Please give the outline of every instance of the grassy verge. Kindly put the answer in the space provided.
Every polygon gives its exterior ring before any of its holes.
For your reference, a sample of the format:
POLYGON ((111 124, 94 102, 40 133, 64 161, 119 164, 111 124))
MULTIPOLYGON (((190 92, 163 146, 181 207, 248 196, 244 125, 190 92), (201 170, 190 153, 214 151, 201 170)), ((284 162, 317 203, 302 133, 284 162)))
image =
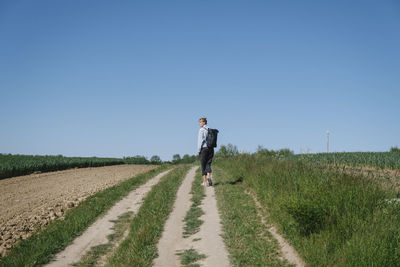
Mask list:
POLYGON ((277 241, 273 239, 271 235, 262 223, 257 214, 256 206, 251 196, 245 193, 245 188, 241 179, 232 175, 226 171, 216 162, 214 169, 214 184, 219 212, 220 211, 224 234, 223 236, 225 244, 227 245, 233 266, 288 266, 288 262, 284 262, 279 259, 279 249, 277 241))
POLYGON ((46 229, 39 231, 26 240, 21 240, 10 253, 0 260, 0 266, 35 266, 44 264, 50 261, 53 255, 64 249, 74 238, 78 236, 88 227, 101 215, 130 192, 153 177, 157 174, 168 168, 163 166, 129 179, 119 184, 99 192, 89 197, 84 201, 80 203, 78 207, 70 210, 65 214, 65 219, 52 221, 46 229))
POLYGON ((280 229, 281 233, 288 239, 297 250, 305 261, 311 266, 397 266, 400 261, 400 205, 390 204, 384 200, 397 197, 395 191, 385 189, 377 182, 362 176, 352 175, 345 172, 332 172, 325 169, 298 162, 279 161, 266 157, 259 157, 255 155, 242 155, 229 159, 219 161, 219 166, 235 178, 243 178, 243 186, 251 188, 256 194, 261 204, 268 210, 270 217, 280 229))
POLYGON ((202 181, 201 171, 199 168, 196 173, 196 177, 192 184, 191 190, 192 198, 191 197, 192 204, 190 209, 184 218, 185 224, 184 228, 183 237, 186 238, 198 232, 203 221, 198 218, 203 215, 204 211, 200 207, 201 203, 205 196, 204 186, 201 185, 199 181, 202 181))
POLYGON ((132 221, 130 228, 130 232, 128 236, 117 249, 109 260, 107 266, 151 266, 153 260, 157 255, 157 243, 162 233, 166 221, 173 207, 177 191, 188 170, 192 166, 180 166, 171 172, 158 183, 146 197, 142 205, 137 214, 132 221))

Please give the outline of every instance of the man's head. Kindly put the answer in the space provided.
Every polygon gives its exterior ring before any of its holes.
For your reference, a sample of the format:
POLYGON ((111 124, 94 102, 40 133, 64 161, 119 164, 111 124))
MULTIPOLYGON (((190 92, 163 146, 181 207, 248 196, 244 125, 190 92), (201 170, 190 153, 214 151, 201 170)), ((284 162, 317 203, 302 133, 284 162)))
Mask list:
POLYGON ((200 127, 202 127, 207 124, 207 118, 205 117, 203 117, 199 119, 199 123, 200 127))

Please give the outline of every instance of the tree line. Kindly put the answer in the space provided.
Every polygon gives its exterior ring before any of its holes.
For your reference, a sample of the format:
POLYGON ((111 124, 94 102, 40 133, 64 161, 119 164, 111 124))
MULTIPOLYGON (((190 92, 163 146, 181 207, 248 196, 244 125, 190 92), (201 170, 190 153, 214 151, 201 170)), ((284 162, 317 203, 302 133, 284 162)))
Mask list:
MULTIPOLYGON (((125 157, 123 158, 126 164, 164 164, 162 163, 176 164, 193 163, 200 160, 197 155, 193 155, 185 154, 182 156, 179 154, 174 154, 171 161, 162 161, 158 155, 153 155, 149 160, 145 156, 137 155, 133 157, 125 157)), ((223 158, 236 156, 240 154, 239 150, 238 150, 237 146, 230 143, 226 145, 221 145, 215 153, 215 158, 223 158)), ((288 149, 284 149, 273 151, 275 150, 269 150, 259 146, 256 153, 273 156, 286 155, 293 154, 293 152, 288 149)))

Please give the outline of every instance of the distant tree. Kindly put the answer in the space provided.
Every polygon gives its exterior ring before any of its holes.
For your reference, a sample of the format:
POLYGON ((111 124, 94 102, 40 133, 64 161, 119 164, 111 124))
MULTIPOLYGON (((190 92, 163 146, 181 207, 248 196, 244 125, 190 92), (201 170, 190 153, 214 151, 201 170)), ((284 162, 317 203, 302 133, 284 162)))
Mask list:
POLYGON ((236 146, 230 143, 227 146, 227 155, 231 157, 231 156, 235 156, 239 154, 239 152, 236 146))
POLYGON ((281 149, 277 151, 277 154, 280 156, 286 157, 287 156, 294 155, 294 152, 287 148, 283 148, 285 149, 281 149))
POLYGON ((150 163, 148 159, 146 157, 139 155, 137 155, 133 157, 125 157, 123 158, 125 162, 125 163, 130 164, 148 164, 150 163))
POLYGON ((257 149, 257 152, 255 153, 265 156, 272 156, 276 155, 276 151, 272 150, 267 150, 269 149, 262 147, 264 146, 259 145, 257 149))
POLYGON ((400 151, 400 147, 399 149, 396 145, 395 147, 391 147, 390 152, 394 152, 399 153, 400 151))
POLYGON ((194 162, 199 160, 197 156, 196 155, 192 155, 191 158, 191 162, 194 162))
POLYGON ((227 157, 227 149, 225 145, 221 145, 219 149, 216 153, 215 156, 218 157, 227 157))
POLYGON ((158 155, 154 155, 150 158, 150 162, 154 164, 161 164, 162 162, 159 156, 158 155))
POLYGON ((260 144, 257 149, 256 155, 257 154, 264 156, 281 157, 285 157, 295 154, 290 149, 284 148, 286 149, 274 150, 269 150, 265 148, 263 148, 260 144))
POLYGON ((218 151, 216 153, 216 157, 230 157, 234 156, 239 155, 239 152, 236 146, 230 143, 227 145, 222 145, 218 151))
POLYGON ((181 158, 179 154, 175 154, 174 156, 173 154, 173 160, 172 161, 173 163, 177 163, 181 161, 181 158))
POLYGON ((172 163, 176 164, 183 163, 192 163, 198 160, 198 157, 196 155, 192 155, 186 154, 181 158, 179 154, 174 154, 173 157, 172 163))
POLYGON ((190 159, 191 161, 191 159, 189 155, 187 154, 185 154, 182 158, 182 163, 191 163, 190 159))

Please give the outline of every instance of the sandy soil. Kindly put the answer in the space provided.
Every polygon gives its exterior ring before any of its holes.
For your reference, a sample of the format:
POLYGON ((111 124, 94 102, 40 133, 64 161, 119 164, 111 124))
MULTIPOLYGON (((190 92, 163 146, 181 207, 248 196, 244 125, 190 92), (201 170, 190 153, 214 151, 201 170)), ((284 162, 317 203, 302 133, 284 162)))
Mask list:
POLYGON ((89 196, 99 191, 112 186, 122 181, 155 168, 157 166, 149 165, 117 165, 103 167, 75 169, 16 177, 0 180, 0 256, 3 256, 18 240, 28 238, 37 228, 44 228, 50 220, 61 219, 66 210, 74 207, 89 196))
POLYGON ((228 255, 228 253, 222 239, 222 228, 218 211, 217 206, 217 202, 215 196, 215 191, 213 187, 206 187, 206 196, 202 203, 201 207, 205 214, 199 218, 204 221, 203 225, 200 227, 200 231, 191 237, 190 240, 197 239, 201 239, 198 241, 192 242, 191 246, 195 249, 201 254, 205 254, 207 257, 201 261, 197 262, 203 266, 220 266, 218 267, 230 266, 228 255))
MULTIPOLYGON (((174 208, 167 221, 162 236, 158 245, 158 251, 159 257, 155 259, 154 266, 161 266, 165 267, 172 266, 180 266, 180 258, 176 253, 192 248, 201 254, 205 254, 206 258, 198 262, 200 264, 204 266, 229 266, 228 254, 221 237, 222 229, 221 231, 220 219, 217 208, 214 190, 213 187, 206 187, 206 196, 202 203, 201 207, 205 213, 201 218, 204 222, 200 228, 199 232, 187 238, 183 238, 183 230, 184 224, 183 220, 191 205, 190 196, 191 185, 195 176, 195 172, 198 167, 193 167, 188 173, 178 191, 177 198, 174 205, 174 208), (195 242, 192 239, 201 239, 195 242)), ((201 183, 200 179, 198 182, 201 183)))
MULTIPOLYGON (((72 264, 79 261, 83 255, 85 255, 92 247, 102 244, 109 243, 107 236, 113 233, 112 229, 114 225, 113 220, 117 220, 119 216, 131 210, 135 215, 140 207, 144 198, 154 185, 157 184, 162 177, 170 171, 168 170, 158 175, 150 180, 145 184, 133 191, 129 193, 129 195, 124 198, 115 205, 101 218, 100 218, 87 229, 82 235, 78 237, 63 251, 57 254, 54 260, 46 266, 52 267, 59 266, 72 266, 72 264)), ((113 245, 117 247, 117 244, 113 245)))

